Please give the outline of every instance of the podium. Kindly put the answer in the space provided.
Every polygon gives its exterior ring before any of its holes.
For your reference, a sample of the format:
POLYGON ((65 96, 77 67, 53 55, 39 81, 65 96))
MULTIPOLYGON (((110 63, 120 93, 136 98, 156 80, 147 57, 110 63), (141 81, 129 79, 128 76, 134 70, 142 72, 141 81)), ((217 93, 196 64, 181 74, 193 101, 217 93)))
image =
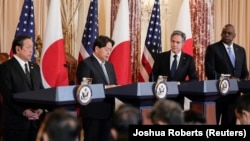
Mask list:
MULTIPOLYGON (((105 90, 106 97, 115 97, 126 103, 128 103, 140 108, 146 106, 152 106, 153 104, 157 99, 154 94, 155 82, 137 82, 139 83, 130 84, 116 87, 112 88, 106 89, 105 90)), ((166 82, 167 88, 167 98, 175 98, 177 97, 179 93, 178 91, 177 82, 166 82)))
POLYGON ((238 83, 239 91, 245 93, 249 93, 250 91, 250 80, 240 80, 242 81, 238 81, 238 83))
POLYGON ((229 84, 230 84, 228 92, 226 95, 221 95, 219 90, 218 85, 219 81, 217 80, 211 80, 197 81, 187 82, 181 83, 178 87, 180 95, 183 95, 187 97, 191 100, 190 108, 193 109, 195 109, 201 111, 206 118, 208 124, 216 124, 216 117, 215 112, 216 114, 215 107, 215 103, 214 101, 220 97, 224 96, 226 97, 230 95, 237 94, 239 90, 238 85, 238 83, 236 79, 229 79, 229 84))
MULTIPOLYGON (((76 95, 77 89, 80 86, 74 85, 70 86, 62 86, 51 88, 44 89, 32 91, 22 92, 24 93, 18 93, 14 94, 14 99, 19 102, 23 102, 30 103, 42 106, 50 109, 52 106, 53 108, 60 107, 75 107, 78 105, 79 105, 75 95, 76 95)), ((104 88, 103 84, 91 84, 93 85, 89 85, 92 91, 92 98, 91 102, 96 102, 104 100, 105 96, 104 92, 104 88)))
MULTIPOLYGON (((122 102, 130 104, 140 109, 141 112, 143 117, 143 124, 151 124, 151 120, 148 117, 148 113, 150 112, 151 108, 155 102, 155 101, 159 100, 155 97, 154 92, 155 86, 155 82, 137 82, 139 83, 130 84, 116 87, 112 88, 106 89, 105 90, 106 97, 115 97, 122 101, 122 102)), ((169 99, 173 99, 177 97, 179 93, 178 89, 177 82, 165 82, 167 87, 167 94, 166 98, 169 99)))

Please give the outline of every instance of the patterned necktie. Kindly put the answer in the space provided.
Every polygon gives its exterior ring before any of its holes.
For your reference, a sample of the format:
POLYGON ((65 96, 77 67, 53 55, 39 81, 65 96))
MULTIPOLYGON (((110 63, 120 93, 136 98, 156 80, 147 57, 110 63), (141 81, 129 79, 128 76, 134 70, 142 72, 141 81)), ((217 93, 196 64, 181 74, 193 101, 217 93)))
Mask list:
POLYGON ((25 63, 25 71, 26 79, 27 79, 30 86, 31 86, 31 80, 30 71, 28 69, 28 65, 29 64, 25 63))
POLYGON ((234 68, 235 66, 235 59, 234 55, 232 51, 232 48, 230 47, 226 48, 228 49, 228 54, 230 59, 233 66, 234 68))
POLYGON ((174 60, 172 64, 171 68, 170 72, 171 70, 171 77, 174 77, 177 66, 177 55, 174 55, 174 60))
POLYGON ((105 63, 101 63, 101 66, 104 73, 106 79, 108 83, 109 85, 110 83, 110 81, 105 67, 105 63))

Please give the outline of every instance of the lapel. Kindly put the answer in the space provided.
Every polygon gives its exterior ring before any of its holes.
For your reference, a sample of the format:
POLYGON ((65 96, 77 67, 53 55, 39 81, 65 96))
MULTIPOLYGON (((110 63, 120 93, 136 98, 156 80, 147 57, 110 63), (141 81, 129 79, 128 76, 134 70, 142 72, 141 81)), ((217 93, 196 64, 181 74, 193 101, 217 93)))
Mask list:
POLYGON ((168 73, 170 73, 171 70, 170 65, 171 65, 171 51, 169 51, 166 53, 166 58, 165 57, 161 59, 165 59, 170 61, 166 61, 166 65, 168 70, 169 70, 168 73), (167 58, 167 59, 166 59, 167 58))
MULTIPOLYGON (((228 52, 225 47, 223 43, 221 42, 219 49, 219 51, 223 56, 223 58, 227 58, 227 60, 226 60, 228 64, 230 64, 231 67, 233 67, 232 62, 231 64, 230 58, 228 54, 228 52)), ((235 66, 236 68, 237 60, 236 58, 239 58, 237 56, 239 55, 238 50, 238 49, 233 43, 233 47, 235 55, 235 63, 236 61, 235 66)))
MULTIPOLYGON (((104 80, 106 84, 108 83, 106 79, 105 75, 101 67, 101 66, 96 58, 92 55, 91 57, 92 57, 93 64, 95 68, 98 68, 96 69, 100 72, 98 73, 101 74, 102 80, 104 80)), ((107 66, 106 62, 105 65, 106 69, 107 69, 106 64, 107 66)), ((108 75, 109 75, 108 71, 109 73, 108 69, 107 71, 108 75)))
POLYGON ((30 73, 31 77, 30 75, 31 79, 31 83, 33 87, 34 85, 35 80, 34 82, 35 79, 36 81, 35 77, 35 72, 34 68, 33 63, 31 63, 29 62, 30 73))
POLYGON ((237 47, 234 43, 233 46, 233 47, 235 55, 235 68, 237 68, 237 64, 239 64, 238 60, 240 60, 237 58, 240 58, 242 54, 240 52, 238 46, 237 47))
MULTIPOLYGON (((111 74, 109 73, 111 73, 110 68, 108 64, 108 61, 107 63, 106 61, 105 66, 108 76, 110 82, 109 82, 111 85, 112 81, 110 78, 111 74)), ((105 76, 105 81, 108 83, 106 79, 106 78, 105 76)))
MULTIPOLYGON (((32 86, 30 86, 27 79, 26 78, 25 73, 22 67, 22 65, 21 67, 17 60, 13 57, 13 60, 15 61, 13 61, 15 65, 14 66, 15 68, 13 69, 17 70, 17 73, 19 74, 16 74, 20 76, 22 80, 24 80, 27 85, 31 90, 32 86)), ((31 78, 32 80, 32 77, 31 78)))
POLYGON ((183 70, 182 67, 186 65, 183 65, 186 63, 186 59, 187 59, 183 53, 181 53, 179 63, 177 67, 177 69, 175 75, 178 74, 179 71, 183 70))
POLYGON ((25 80, 26 79, 25 74, 25 73, 22 67, 14 57, 11 59, 14 61, 12 61, 14 65, 13 64, 14 70, 18 71, 17 72, 17 75, 21 77, 21 79, 25 80))

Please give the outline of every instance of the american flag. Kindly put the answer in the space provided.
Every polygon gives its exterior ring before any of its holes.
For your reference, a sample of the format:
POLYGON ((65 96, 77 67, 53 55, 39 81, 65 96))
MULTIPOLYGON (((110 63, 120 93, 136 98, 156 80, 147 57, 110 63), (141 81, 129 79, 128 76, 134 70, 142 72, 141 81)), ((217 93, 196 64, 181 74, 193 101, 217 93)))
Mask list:
POLYGON ((88 11, 87 19, 86 22, 82 38, 82 48, 81 46, 80 51, 78 61, 80 61, 87 57, 93 53, 93 44, 95 40, 99 34, 98 23, 98 0, 91 0, 90 5, 88 11))
MULTIPOLYGON (((36 51, 35 46, 35 28, 34 11, 33 0, 24 0, 24 1, 21 13, 19 20, 16 31, 15 36, 24 34, 27 35, 31 36, 34 44, 33 53, 33 57, 32 55, 31 61, 34 62, 36 61, 35 55, 36 51)), ((13 56, 12 50, 10 53, 10 56, 13 56)))
POLYGON ((161 52, 162 51, 161 42, 161 32, 160 13, 160 5, 159 0, 155 0, 153 8, 150 19, 148 28, 145 42, 145 46, 144 48, 140 66, 140 72, 138 76, 138 81, 140 82, 144 82, 149 81, 149 76, 151 72, 153 64, 154 64, 154 60, 157 54, 161 52))

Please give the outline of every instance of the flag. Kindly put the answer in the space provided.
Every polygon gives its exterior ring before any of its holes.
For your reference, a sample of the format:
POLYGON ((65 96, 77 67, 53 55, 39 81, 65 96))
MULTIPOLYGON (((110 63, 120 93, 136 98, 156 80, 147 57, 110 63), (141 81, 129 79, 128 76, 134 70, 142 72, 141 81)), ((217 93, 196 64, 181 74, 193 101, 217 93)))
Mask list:
POLYGON ((68 71, 66 67, 65 68, 66 62, 65 51, 63 38, 62 27, 61 19, 60 6, 60 0, 51 0, 49 9, 48 14, 48 19, 47 21, 45 34, 44 38, 42 51, 41 56, 41 62, 40 62, 42 78, 45 88, 47 88, 59 86, 68 85, 68 71))
POLYGON ((148 28, 145 42, 145 46, 143 52, 141 60, 140 68, 140 72, 138 76, 138 81, 141 82, 145 82, 149 81, 149 75, 151 74, 152 66, 153 66, 156 55, 162 51, 161 42, 161 30, 160 11, 160 5, 159 0, 155 0, 153 8, 150 19, 148 28))
POLYGON ((189 5, 189 0, 183 0, 183 2, 180 9, 177 21, 176 28, 174 29, 179 30, 180 30, 184 32, 186 35, 186 40, 184 46, 182 47, 182 51, 192 56, 193 56, 193 41, 192 36, 191 21, 191 17, 189 5))
POLYGON ((119 6, 118 12, 114 24, 114 28, 112 36, 112 38, 115 42, 115 44, 112 50, 109 60, 114 66, 115 71, 117 79, 117 83, 120 85, 130 84, 132 82, 131 67, 131 59, 130 61, 131 55, 131 48, 129 24, 129 15, 128 0, 121 0, 119 6))
POLYGON ((79 55, 78 59, 78 62, 82 60, 87 57, 93 53, 93 45, 95 40, 99 34, 98 23, 98 0, 91 0, 89 7, 88 12, 87 18, 84 30, 82 38, 82 48, 81 46, 79 55))
MULTIPOLYGON (((24 34, 30 36, 32 39, 34 47, 33 50, 33 54, 31 60, 32 62, 36 62, 35 53, 36 52, 35 45, 35 22, 33 0, 24 0, 24 2, 22 8, 21 14, 19 19, 19 23, 18 23, 16 31, 15 36, 22 35, 24 34)), ((10 57, 14 56, 13 55, 12 49, 10 52, 10 57)))
MULTIPOLYGON (((180 9, 176 25, 176 30, 180 30, 186 34, 186 40, 182 48, 182 51, 192 56, 193 56, 193 41, 192 36, 191 21, 191 17, 189 5, 189 0, 183 0, 183 2, 180 9)), ((184 110, 186 110, 190 109, 190 104, 191 100, 186 97, 184 97, 184 110)), ((189 78, 187 75, 186 80, 189 80, 189 78)))

